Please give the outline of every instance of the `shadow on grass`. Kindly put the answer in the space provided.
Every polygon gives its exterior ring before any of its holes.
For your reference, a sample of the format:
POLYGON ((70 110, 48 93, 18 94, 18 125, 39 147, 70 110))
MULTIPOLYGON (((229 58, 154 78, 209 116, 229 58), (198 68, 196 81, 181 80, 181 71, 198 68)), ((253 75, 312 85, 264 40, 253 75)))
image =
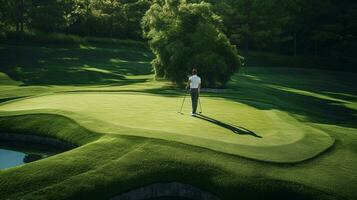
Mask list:
POLYGON ((202 120, 209 122, 221 127, 232 131, 233 133, 241 135, 250 135, 259 138, 263 138, 255 133, 254 132, 242 127, 228 124, 212 118, 201 114, 198 114, 193 117, 195 117, 202 120))
POLYGON ((10 77, 15 80, 23 82, 23 86, 38 85, 98 85, 102 84, 121 85, 125 85, 138 83, 147 81, 144 79, 127 79, 126 76, 145 75, 152 74, 150 62, 152 58, 151 52, 142 49, 138 49, 131 47, 120 47, 112 45, 108 46, 101 45, 83 46, 57 46, 29 45, 25 46, 5 45, 0 50, 0 72, 4 72, 10 77))
MULTIPOLYGON (((217 97, 245 104, 260 110, 270 110, 275 109, 296 115, 302 120, 309 122, 339 125, 357 128, 357 113, 356 108, 357 90, 355 82, 357 75, 353 73, 347 73, 317 70, 269 68, 246 68, 247 74, 234 75, 228 86, 232 91, 225 93, 203 93, 203 97, 217 97)), ((128 47, 117 47, 113 45, 73 46, 49 46, 29 45, 25 46, 7 45, 2 45, 0 49, 0 71, 9 75, 12 79, 23 82, 23 86, 34 85, 65 85, 69 86, 84 85, 100 85, 119 86, 147 82, 146 77, 136 77, 128 80, 127 76, 146 75, 152 74, 150 63, 152 56, 149 51, 128 47)), ((170 97, 183 96, 183 92, 172 86, 159 87, 135 91, 170 97)), ((107 89, 102 92, 109 92, 107 89)))
MULTIPOLYGON (((267 80, 263 79, 264 76, 258 76, 261 80, 254 80, 253 78, 237 75, 232 79, 238 83, 231 84, 229 88, 232 89, 228 92, 216 93, 208 93, 206 92, 201 95, 203 102, 205 97, 212 97, 225 99, 250 106, 260 110, 278 110, 292 114, 297 115, 300 120, 315 123, 319 123, 344 126, 353 128, 357 127, 357 112, 356 110, 345 105, 343 102, 349 100, 354 101, 353 96, 351 97, 350 92, 340 93, 338 96, 329 92, 319 92, 316 88, 319 88, 319 86, 316 82, 316 87, 312 84, 305 88, 298 83, 292 84, 294 83, 287 84, 278 80, 272 84, 267 80), (296 87, 305 92, 313 92, 316 96, 293 92, 296 87), (318 96, 320 94, 325 94, 332 98, 345 97, 338 99, 325 99, 318 96), (278 87, 282 87, 293 90, 283 90, 278 87)), ((180 90, 173 86, 164 86, 162 87, 138 90, 86 90, 72 91, 76 92, 137 92, 163 96, 166 97, 182 97, 186 94, 184 90, 180 90)), ((324 91, 343 91, 342 88, 331 88, 324 91)), ((298 81, 302 79, 291 76, 286 78, 290 78, 298 82, 298 81)))
MULTIPOLYGON (((302 78, 296 75, 281 74, 277 73, 277 79, 268 73, 257 74, 255 78, 241 75, 235 75, 230 83, 228 92, 216 93, 210 93, 206 92, 201 94, 202 100, 206 97, 220 98, 244 104, 260 110, 279 110, 287 113, 296 115, 302 121, 335 125, 339 125, 353 128, 357 128, 357 110, 347 106, 346 101, 351 104, 356 104, 354 91, 357 91, 356 86, 352 86, 345 81, 353 81, 353 79, 341 80, 341 78, 338 82, 327 84, 333 80, 331 76, 324 77, 323 73, 320 74, 320 81, 326 85, 322 86, 318 82, 314 81, 309 82, 309 77, 302 78), (327 98, 319 96, 324 94, 327 98), (294 90, 298 89, 300 93, 294 90), (303 84, 298 83, 303 81, 303 84)), ((173 87, 164 87, 139 91, 168 97, 182 97, 186 95, 184 91, 173 87)), ((291 70, 292 74, 295 71, 291 70)))
POLYGON ((261 110, 268 110, 275 109, 297 115, 299 119, 309 122, 339 125, 353 128, 357 127, 357 112, 352 105, 357 103, 352 100, 344 97, 349 97, 355 95, 357 88, 352 85, 353 79, 353 75, 341 73, 331 74, 334 72, 327 72, 324 75, 324 71, 313 71, 286 70, 279 73, 279 69, 272 69, 272 72, 268 72, 269 69, 261 69, 261 72, 253 72, 254 77, 252 76, 237 75, 233 77, 233 83, 230 87, 234 89, 234 94, 228 94, 221 97, 251 106, 261 110), (337 92, 341 95, 329 95, 337 92), (276 73, 276 77, 273 75, 276 73))
POLYGON ((13 100, 18 99, 20 99, 28 96, 19 96, 17 97, 2 98, 0 100, 0 104, 13 100))

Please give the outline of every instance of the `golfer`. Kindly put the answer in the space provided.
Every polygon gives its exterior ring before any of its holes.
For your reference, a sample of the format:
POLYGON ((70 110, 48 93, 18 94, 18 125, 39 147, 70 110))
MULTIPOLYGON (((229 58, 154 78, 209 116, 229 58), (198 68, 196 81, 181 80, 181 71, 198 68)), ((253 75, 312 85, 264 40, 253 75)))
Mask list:
POLYGON ((201 83, 201 79, 198 75, 197 77, 197 71, 196 69, 192 69, 192 76, 190 76, 188 82, 187 81, 186 91, 189 87, 190 91, 190 92, 192 103, 192 111, 191 115, 193 116, 197 114, 196 113, 198 101, 200 91, 201 83))

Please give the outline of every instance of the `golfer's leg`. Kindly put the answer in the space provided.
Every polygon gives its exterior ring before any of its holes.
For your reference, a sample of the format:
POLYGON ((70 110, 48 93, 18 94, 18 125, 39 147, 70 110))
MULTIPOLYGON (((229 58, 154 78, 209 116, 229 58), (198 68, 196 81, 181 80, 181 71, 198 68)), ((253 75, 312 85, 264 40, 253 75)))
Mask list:
POLYGON ((193 97, 194 95, 193 104, 193 113, 196 113, 198 101, 198 90, 195 89, 193 92, 194 93, 193 97))
POLYGON ((196 103, 196 111, 199 103, 199 92, 197 90, 196 103))
POLYGON ((194 113, 194 92, 191 88, 190 91, 191 98, 192 106, 192 113, 194 113))

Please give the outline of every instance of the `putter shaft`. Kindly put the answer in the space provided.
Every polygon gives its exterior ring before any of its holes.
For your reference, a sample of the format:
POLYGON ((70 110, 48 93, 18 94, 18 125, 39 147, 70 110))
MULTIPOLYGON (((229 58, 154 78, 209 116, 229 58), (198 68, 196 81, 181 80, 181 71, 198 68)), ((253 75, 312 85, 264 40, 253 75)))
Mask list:
POLYGON ((185 93, 181 107, 179 113, 183 114, 182 113, 183 106, 186 98, 186 93, 185 93))

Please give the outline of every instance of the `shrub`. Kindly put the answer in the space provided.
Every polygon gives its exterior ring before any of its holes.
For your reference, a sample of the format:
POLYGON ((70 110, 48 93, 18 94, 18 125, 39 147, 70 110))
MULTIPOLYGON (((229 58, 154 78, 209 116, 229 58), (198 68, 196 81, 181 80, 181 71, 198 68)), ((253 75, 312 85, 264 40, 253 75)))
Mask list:
POLYGON ((188 3, 184 0, 168 0, 164 1, 157 1, 152 5, 143 18, 142 24, 144 35, 149 41, 149 45, 156 57, 151 63, 155 71, 156 77, 168 79, 175 83, 181 84, 187 79, 187 75, 193 67, 197 68, 200 76, 203 78, 203 86, 210 87, 221 87, 225 85, 230 78, 240 67, 240 57, 235 46, 231 45, 226 35, 221 32, 222 23, 220 17, 213 13, 210 8, 210 4, 204 2, 198 3, 188 3))

